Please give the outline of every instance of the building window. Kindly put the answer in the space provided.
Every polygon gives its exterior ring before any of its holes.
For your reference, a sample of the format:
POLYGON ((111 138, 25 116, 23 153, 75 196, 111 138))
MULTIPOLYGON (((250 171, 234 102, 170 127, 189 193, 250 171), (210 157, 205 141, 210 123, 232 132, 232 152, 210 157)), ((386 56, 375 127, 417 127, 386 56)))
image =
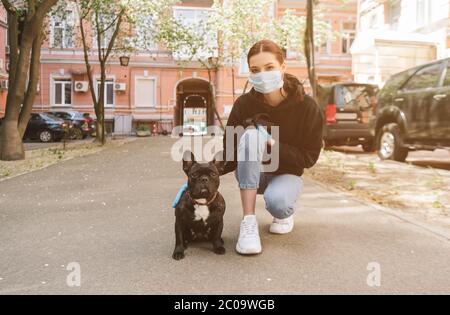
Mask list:
POLYGON ((390 0, 389 5, 389 15, 388 13, 389 18, 388 21, 391 26, 391 28, 395 30, 398 29, 400 17, 401 15, 401 0, 390 0))
POLYGON ((417 0, 417 13, 416 17, 417 25, 420 27, 424 26, 430 23, 432 19, 432 1, 428 0, 417 0))
POLYGON ((136 48, 138 49, 145 50, 143 51, 150 50, 157 50, 158 46, 152 35, 153 31, 149 32, 149 30, 153 30, 152 26, 151 26, 153 22, 151 18, 145 18, 144 16, 136 28, 136 42, 135 40, 136 48))
MULTIPOLYGON (((106 29, 106 31, 101 32, 100 37, 100 48, 106 49, 108 47, 113 35, 116 28, 116 22, 114 22, 116 18, 114 15, 102 14, 99 15, 99 20, 100 30, 102 30, 106 29)), ((95 36, 93 36, 93 43, 94 47, 98 47, 97 32, 95 29, 95 36)), ((95 18, 92 25, 96 25, 95 20, 95 18)))
POLYGON ((155 107, 156 97, 155 98, 156 92, 156 78, 136 78, 135 95, 135 107, 155 107))
POLYGON ((332 53, 332 43, 333 39, 332 32, 332 26, 331 28, 332 22, 330 21, 328 21, 330 31, 329 32, 327 38, 326 38, 316 46, 315 47, 315 52, 319 54, 328 54, 328 55, 332 53))
POLYGON ((70 106, 72 103, 72 81, 69 79, 57 79, 53 81, 53 92, 54 106, 70 106))
POLYGON ((350 53, 350 49, 355 39, 356 33, 356 23, 354 22, 344 22, 343 24, 342 31, 341 52, 344 54, 348 54, 350 53))
POLYGON ((62 48, 60 49, 69 48, 74 48, 74 20, 75 22, 74 12, 70 10, 66 10, 64 15, 60 16, 53 16, 51 20, 51 27, 50 46, 54 48, 62 48))
MULTIPOLYGON (((109 79, 105 81, 104 92, 104 103, 105 107, 113 107, 114 105, 114 80, 110 79, 109 79)), ((98 79, 97 84, 97 98, 99 95, 101 82, 98 79)))
POLYGON ((242 76, 248 76, 250 73, 247 60, 247 56, 243 55, 240 60, 239 65, 239 75, 242 76))
MULTIPOLYGON (((217 34, 212 31, 207 29, 207 22, 209 18, 209 14, 211 10, 208 8, 184 7, 173 7, 174 17, 181 24, 187 29, 194 34, 203 36, 204 40, 204 46, 208 48, 203 50, 201 49, 196 53, 196 57, 201 58, 207 58, 211 56, 211 55, 216 56, 218 55, 217 41, 217 34)), ((190 57, 183 52, 183 48, 181 48, 181 51, 178 51, 173 54, 175 58, 184 59, 190 57)))

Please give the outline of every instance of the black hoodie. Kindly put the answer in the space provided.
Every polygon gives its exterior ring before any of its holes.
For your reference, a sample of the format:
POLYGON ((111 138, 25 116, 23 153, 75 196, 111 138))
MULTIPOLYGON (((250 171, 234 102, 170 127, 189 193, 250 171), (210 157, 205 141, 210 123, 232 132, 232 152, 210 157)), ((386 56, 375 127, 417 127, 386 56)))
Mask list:
MULTIPOLYGON (((284 78, 285 83, 284 87, 288 93, 288 97, 275 107, 268 104, 264 101, 263 95, 252 88, 249 92, 242 95, 236 100, 233 107, 226 126, 245 126, 245 119, 253 118, 256 114, 267 113, 270 117, 273 124, 279 127, 279 140, 274 146, 278 146, 279 154, 279 165, 278 170, 271 173, 276 175, 285 174, 293 174, 301 177, 305 168, 310 168, 315 165, 319 157, 322 147, 322 136, 324 120, 324 114, 315 101, 307 95, 303 95, 303 88, 299 80, 294 75, 286 74, 284 78)), ((225 166, 222 174, 226 174, 235 170, 237 166, 237 146, 239 139, 235 139, 234 146, 234 160, 230 159, 228 160, 226 156, 226 149, 227 134, 225 133, 223 141, 225 166)))

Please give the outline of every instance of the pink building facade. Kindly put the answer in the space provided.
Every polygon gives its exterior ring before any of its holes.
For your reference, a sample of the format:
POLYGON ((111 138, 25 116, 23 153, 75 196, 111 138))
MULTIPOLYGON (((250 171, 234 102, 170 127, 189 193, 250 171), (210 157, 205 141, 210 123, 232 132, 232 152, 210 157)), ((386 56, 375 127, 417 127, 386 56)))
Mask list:
MULTIPOLYGON (((178 67, 169 51, 155 45, 153 50, 132 54, 127 68, 120 65, 119 56, 112 56, 107 66, 106 103, 105 110, 108 132, 119 132, 118 121, 124 117, 133 130, 137 125, 145 124, 152 128, 170 131, 173 126, 189 123, 187 108, 204 108, 204 125, 219 124, 211 107, 211 98, 207 71, 196 62, 192 62, 182 68, 178 67)), ((41 70, 38 92, 33 107, 33 111, 45 111, 56 110, 67 111, 74 110, 94 114, 91 96, 87 86, 87 78, 82 48, 77 46, 77 28, 75 22, 51 20, 49 24, 49 36, 42 49, 41 70), (74 31, 70 33, 71 26, 74 31)), ((349 37, 345 40, 333 37, 331 33, 329 39, 317 52, 317 70, 319 81, 323 83, 352 80, 351 69, 351 56, 349 50, 356 22, 357 0, 346 2, 345 7, 340 0, 321 1, 326 18, 334 31, 348 31, 349 37)), ((217 110, 225 123, 233 105, 232 76, 231 67, 221 67, 217 73, 212 72, 212 84, 215 91, 217 110)), ((195 17, 197 12, 208 9, 213 2, 206 0, 199 1, 191 0, 173 8, 174 14, 180 12, 195 17)), ((249 75, 245 57, 235 65, 235 98, 242 94, 249 75)), ((275 16, 280 15, 288 8, 294 9, 298 15, 305 15, 306 0, 291 1, 285 0, 278 0, 273 8, 275 16)), ((288 53, 287 60, 288 71, 303 80, 307 80, 306 64, 288 53)), ((95 79, 99 79, 99 69, 95 54, 90 59, 94 68, 95 79)), ((129 131, 130 127, 119 127, 129 131)), ((0 44, 0 57, 2 52, 0 44)))

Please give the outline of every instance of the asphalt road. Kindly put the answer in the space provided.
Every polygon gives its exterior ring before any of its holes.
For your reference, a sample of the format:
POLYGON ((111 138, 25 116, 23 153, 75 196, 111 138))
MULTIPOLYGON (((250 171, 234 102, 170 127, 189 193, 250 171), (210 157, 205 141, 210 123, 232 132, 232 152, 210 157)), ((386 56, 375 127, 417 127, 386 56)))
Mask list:
POLYGON ((210 244, 198 244, 188 249, 184 261, 174 261, 171 257, 174 243, 172 199, 185 180, 180 163, 170 160, 170 148, 173 140, 167 137, 140 139, 118 148, 110 149, 88 156, 59 163, 45 169, 0 182, 0 294, 38 294, 123 293, 234 294, 347 293, 450 293, 450 240, 396 215, 392 215, 306 180, 304 190, 299 202, 295 229, 290 235, 282 236, 269 235, 268 228, 271 218, 265 211, 262 196, 258 197, 257 207, 263 246, 263 254, 246 258, 234 252, 241 216, 238 188, 233 173, 222 177, 221 191, 227 203, 223 237, 227 251, 227 255, 219 256, 212 253, 210 244), (80 286, 69 287, 67 280, 73 270, 65 270, 73 265, 80 266, 80 286), (380 270, 381 284, 374 287, 368 285, 367 278, 375 269, 367 270, 374 266, 380 270))

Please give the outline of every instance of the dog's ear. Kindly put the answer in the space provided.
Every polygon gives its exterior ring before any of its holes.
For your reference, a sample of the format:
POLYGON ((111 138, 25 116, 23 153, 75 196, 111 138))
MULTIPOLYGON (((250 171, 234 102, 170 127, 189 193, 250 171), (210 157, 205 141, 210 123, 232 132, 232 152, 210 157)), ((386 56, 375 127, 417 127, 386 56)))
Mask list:
POLYGON ((191 151, 185 151, 183 155, 183 170, 187 175, 189 172, 189 171, 193 165, 194 164, 196 163, 194 155, 191 151))
POLYGON ((225 162, 223 156, 223 151, 221 151, 217 153, 214 158, 210 163, 211 164, 215 165, 219 172, 219 174, 223 174, 222 173, 224 169, 225 162))

